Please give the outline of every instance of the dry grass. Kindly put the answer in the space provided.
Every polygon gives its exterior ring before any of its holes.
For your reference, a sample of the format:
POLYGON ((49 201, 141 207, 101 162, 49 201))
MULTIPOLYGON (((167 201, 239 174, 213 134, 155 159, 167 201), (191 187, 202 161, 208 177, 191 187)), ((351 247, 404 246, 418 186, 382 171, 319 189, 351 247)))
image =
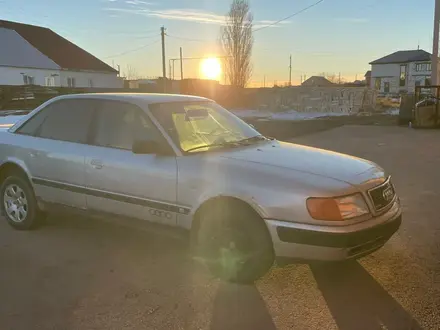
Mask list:
POLYGON ((377 98, 376 103, 376 107, 379 108, 396 108, 400 107, 400 102, 398 99, 394 98, 382 97, 384 98, 377 98))

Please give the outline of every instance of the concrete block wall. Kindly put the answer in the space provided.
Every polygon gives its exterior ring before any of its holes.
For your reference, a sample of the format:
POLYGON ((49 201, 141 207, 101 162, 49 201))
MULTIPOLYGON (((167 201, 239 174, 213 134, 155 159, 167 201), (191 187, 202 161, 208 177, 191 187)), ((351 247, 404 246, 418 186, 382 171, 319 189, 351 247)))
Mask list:
POLYGON ((324 87, 301 87, 295 87, 265 90, 257 93, 257 103, 266 107, 272 110, 282 110, 291 109, 303 112, 332 112, 348 114, 356 113, 365 109, 370 109, 375 107, 377 92, 369 88, 363 87, 344 87, 340 86, 324 87))

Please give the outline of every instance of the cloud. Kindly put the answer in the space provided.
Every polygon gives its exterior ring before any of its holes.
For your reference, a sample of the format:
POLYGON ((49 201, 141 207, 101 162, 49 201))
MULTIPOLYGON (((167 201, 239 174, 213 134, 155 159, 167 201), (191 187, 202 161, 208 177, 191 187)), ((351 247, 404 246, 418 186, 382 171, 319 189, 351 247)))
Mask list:
MULTIPOLYGON (((153 3, 146 3, 145 1, 135 0, 127 0, 124 2, 131 5, 135 5, 136 8, 104 8, 108 11, 139 15, 150 17, 155 17, 170 20, 175 20, 200 23, 222 25, 225 21, 225 16, 206 11, 195 9, 174 9, 152 10, 147 7, 153 3)), ((262 20, 258 21, 254 20, 253 24, 254 28, 262 27, 273 23, 276 21, 266 20, 262 20)), ((282 24, 288 24, 288 21, 283 21, 270 27, 278 27, 282 24)))
POLYGON ((369 20, 365 18, 338 18, 335 20, 342 22, 358 24, 361 24, 369 22, 369 20))
MULTIPOLYGON (((125 2, 126 4, 135 5, 154 5, 154 3, 152 2, 143 1, 139 0, 126 0, 125 2)), ((110 0, 113 1, 117 1, 115 0, 110 0)))

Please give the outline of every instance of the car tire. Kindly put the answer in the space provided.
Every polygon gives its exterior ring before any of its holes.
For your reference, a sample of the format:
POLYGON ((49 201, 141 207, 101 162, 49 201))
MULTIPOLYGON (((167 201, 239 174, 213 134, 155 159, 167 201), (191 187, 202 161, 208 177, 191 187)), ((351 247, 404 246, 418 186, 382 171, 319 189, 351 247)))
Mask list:
POLYGON ((9 225, 18 230, 28 230, 36 228, 40 224, 44 217, 43 213, 39 210, 33 189, 27 179, 18 174, 10 174, 2 183, 0 189, 0 205, 2 213, 9 225))
POLYGON ((244 207, 241 203, 231 202, 218 202, 205 210, 201 216, 197 232, 196 253, 197 258, 207 265, 213 275, 224 280, 237 283, 252 283, 261 277, 270 269, 274 262, 274 255, 272 242, 265 223, 255 211, 249 207, 244 207))

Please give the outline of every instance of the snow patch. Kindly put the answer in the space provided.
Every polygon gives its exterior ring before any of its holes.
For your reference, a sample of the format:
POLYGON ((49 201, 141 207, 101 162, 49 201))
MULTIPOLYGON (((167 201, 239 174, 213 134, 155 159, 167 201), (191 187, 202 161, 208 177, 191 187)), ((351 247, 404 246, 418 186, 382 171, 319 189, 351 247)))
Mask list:
POLYGON ((295 110, 291 110, 280 112, 273 112, 258 110, 231 110, 234 114, 241 118, 255 118, 269 120, 287 120, 291 121, 300 120, 308 120, 325 117, 336 116, 345 116, 350 115, 343 112, 339 113, 333 112, 300 112, 295 110))
POLYGON ((391 108, 387 110, 386 109, 385 114, 392 115, 397 115, 395 116, 399 115, 400 111, 400 109, 398 108, 391 108))

